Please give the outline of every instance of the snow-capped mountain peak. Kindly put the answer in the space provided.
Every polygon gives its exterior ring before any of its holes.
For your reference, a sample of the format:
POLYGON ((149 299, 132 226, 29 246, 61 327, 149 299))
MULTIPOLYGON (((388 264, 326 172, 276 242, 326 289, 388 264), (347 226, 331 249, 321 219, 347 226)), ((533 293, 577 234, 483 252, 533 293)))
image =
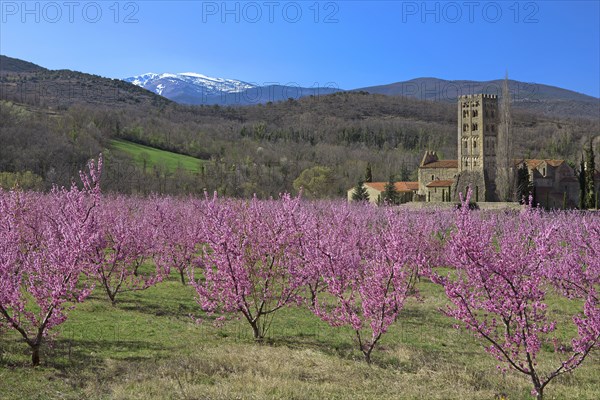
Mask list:
POLYGON ((298 97, 311 96, 319 96, 339 91, 339 89, 327 87, 316 87, 305 88, 275 84, 259 85, 233 79, 213 77, 194 72, 170 73, 156 73, 150 72, 141 75, 130 77, 124 80, 178 103, 196 105, 237 105, 262 104, 284 100, 288 100, 292 96, 298 97))
POLYGON ((256 85, 241 81, 232 79, 216 78, 193 72, 177 73, 163 73, 159 74, 150 72, 137 76, 126 78, 126 81, 169 98, 186 97, 190 96, 199 97, 217 96, 229 93, 235 93, 256 87, 256 85))
POLYGON ((128 78, 125 80, 138 86, 143 86, 146 82, 159 76, 159 74, 158 74, 151 72, 147 73, 130 78, 128 78))

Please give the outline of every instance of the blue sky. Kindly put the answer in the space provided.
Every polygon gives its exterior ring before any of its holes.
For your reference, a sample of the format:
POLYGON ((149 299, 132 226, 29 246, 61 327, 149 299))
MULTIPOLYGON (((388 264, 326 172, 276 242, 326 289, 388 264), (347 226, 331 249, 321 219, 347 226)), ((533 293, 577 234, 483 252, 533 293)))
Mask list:
POLYGON ((554 85, 600 97, 600 1, 536 1, 532 2, 470 1, 443 2, 399 1, 374 2, 352 1, 255 1, 251 2, 191 1, 41 1, 22 2, 1 0, 0 5, 0 53, 34 62, 51 69, 67 68, 114 78, 122 78, 147 72, 196 72, 211 76, 239 79, 254 83, 293 83, 305 86, 332 84, 347 89, 390 83, 420 77, 482 80, 501 79, 507 69, 512 79, 554 85))

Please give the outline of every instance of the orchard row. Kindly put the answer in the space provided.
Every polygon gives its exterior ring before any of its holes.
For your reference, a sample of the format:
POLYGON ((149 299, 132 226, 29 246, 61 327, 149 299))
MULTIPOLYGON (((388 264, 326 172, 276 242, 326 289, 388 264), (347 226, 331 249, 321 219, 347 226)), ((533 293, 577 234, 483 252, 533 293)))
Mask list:
POLYGON ((557 376, 577 368, 600 340, 600 216, 592 213, 545 213, 527 206, 519 213, 488 213, 468 210, 468 198, 457 211, 400 211, 394 208, 339 202, 310 202, 284 195, 279 200, 234 200, 208 196, 204 199, 142 198, 103 195, 98 185, 101 165, 90 164, 88 174, 81 174, 83 188, 56 189, 46 194, 20 191, 0 192, 0 329, 15 329, 32 349, 32 364, 39 364, 40 345, 52 336, 53 328, 65 321, 74 305, 85 300, 93 289, 103 291, 114 305, 122 292, 149 288, 176 270, 183 284, 193 285, 200 312, 218 316, 217 321, 238 317, 245 319, 257 340, 262 340, 276 311, 284 306, 304 306, 333 326, 350 326, 355 333, 357 344, 368 363, 381 336, 401 318, 401 311, 408 297, 419 297, 415 284, 421 278, 443 286, 450 305, 441 312, 456 320, 459 328, 476 334, 503 366, 529 376, 535 396, 542 398, 545 386, 557 376), (570 317, 572 337, 557 334, 557 318, 548 308, 548 297, 558 295, 579 307, 570 317), (550 371, 539 367, 538 360, 543 346, 550 346, 560 359, 550 371))

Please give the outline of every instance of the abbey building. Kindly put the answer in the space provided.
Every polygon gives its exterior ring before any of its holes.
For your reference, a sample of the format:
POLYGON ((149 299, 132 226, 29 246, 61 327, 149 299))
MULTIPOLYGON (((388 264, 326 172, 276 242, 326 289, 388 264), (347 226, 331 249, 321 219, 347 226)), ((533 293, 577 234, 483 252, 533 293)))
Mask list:
MULTIPOLYGON (((458 201, 459 193, 465 193, 471 187, 474 202, 489 202, 498 201, 496 190, 497 152, 497 145, 499 118, 498 99, 496 95, 479 94, 475 95, 460 96, 458 103, 457 150, 458 159, 454 160, 439 160, 435 152, 426 151, 419 166, 418 179, 418 190, 415 200, 430 202, 458 201)), ((575 172, 564 160, 538 159, 513 159, 513 172, 516 181, 518 168, 526 168, 535 198, 536 202, 548 208, 576 207, 578 203, 579 185, 575 172)))
MULTIPOLYGON (((425 151, 418 169, 418 182, 396 182, 396 190, 402 194, 404 201, 437 202, 459 202, 459 193, 466 193, 470 187, 472 191, 472 202, 498 202, 496 182, 498 135, 500 116, 497 96, 484 94, 459 96, 457 114, 457 160, 440 160, 435 151, 425 151)), ((563 160, 549 159, 523 159, 513 158, 512 163, 512 173, 516 182, 520 170, 526 169, 535 203, 548 208, 574 208, 578 206, 580 189, 575 170, 563 160)), ((384 182, 365 183, 370 196, 370 201, 377 202, 376 197, 383 192, 384 182)), ((354 190, 350 189, 348 193, 349 201, 354 190)))

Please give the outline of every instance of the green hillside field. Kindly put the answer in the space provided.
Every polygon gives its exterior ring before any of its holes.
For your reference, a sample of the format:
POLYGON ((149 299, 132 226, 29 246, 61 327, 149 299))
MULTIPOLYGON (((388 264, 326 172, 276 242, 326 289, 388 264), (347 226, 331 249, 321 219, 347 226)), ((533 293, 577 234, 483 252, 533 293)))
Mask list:
POLYGON ((146 160, 146 168, 163 165, 168 171, 172 172, 180 168, 191 172, 195 172, 199 171, 201 165, 207 161, 193 157, 163 150, 120 139, 115 139, 110 142, 113 149, 126 153, 132 157, 137 165, 142 166, 146 160))

